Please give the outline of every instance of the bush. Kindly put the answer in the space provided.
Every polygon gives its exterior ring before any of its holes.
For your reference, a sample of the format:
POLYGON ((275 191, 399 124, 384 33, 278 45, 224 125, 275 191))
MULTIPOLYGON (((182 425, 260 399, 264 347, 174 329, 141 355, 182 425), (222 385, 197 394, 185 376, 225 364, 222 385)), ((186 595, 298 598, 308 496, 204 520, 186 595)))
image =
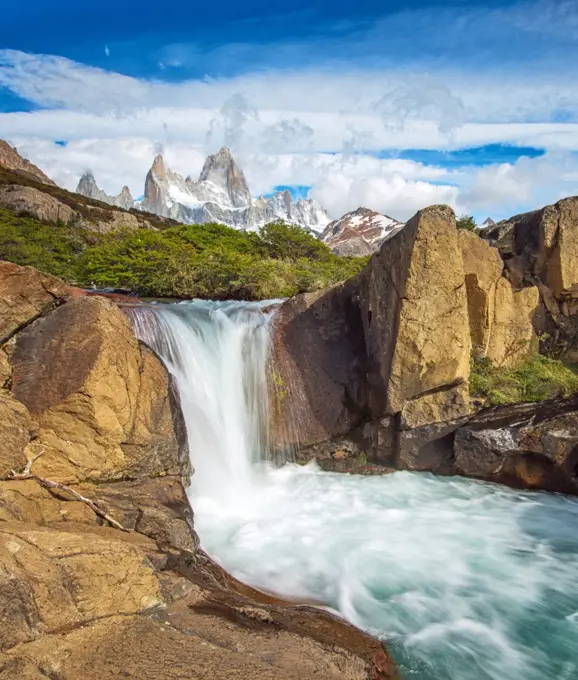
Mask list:
POLYGON ((461 229, 474 232, 477 231, 477 226, 475 220, 473 216, 463 215, 457 219, 456 222, 457 229, 461 229))
POLYGON ((472 361, 470 377, 470 395, 483 399, 486 405, 495 405, 522 402, 536 402, 555 397, 568 397, 578 392, 578 372, 577 367, 565 364, 558 360, 539 355, 535 355, 517 368, 502 368, 493 366, 490 360, 485 357, 477 358, 472 361))
POLYGON ((85 246, 82 232, 78 230, 73 230, 61 224, 47 224, 31 218, 18 216, 7 210, 0 209, 0 259, 6 260, 25 266, 32 266, 45 272, 74 283, 77 276, 77 265, 78 255, 85 246))
POLYGON ((333 254, 327 246, 298 226, 275 223, 264 227, 260 234, 240 231, 218 224, 172 226, 162 231, 142 229, 123 229, 103 235, 59 225, 49 225, 32 218, 17 217, 9 211, 0 211, 0 257, 22 265, 30 265, 77 285, 126 288, 144 296, 254 300, 289 296, 326 287, 354 276, 367 263, 367 258, 341 258, 333 254))

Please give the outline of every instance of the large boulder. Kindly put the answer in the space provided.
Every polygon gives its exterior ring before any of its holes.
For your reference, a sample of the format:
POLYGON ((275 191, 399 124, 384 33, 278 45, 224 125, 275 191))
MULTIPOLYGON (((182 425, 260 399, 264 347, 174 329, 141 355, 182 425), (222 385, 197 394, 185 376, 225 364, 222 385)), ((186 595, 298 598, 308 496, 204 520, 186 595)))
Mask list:
POLYGON ((356 280, 318 292, 299 295, 282 304, 275 314, 272 333, 272 354, 270 377, 272 395, 273 441, 278 448, 309 445, 344 434, 360 423, 367 411, 366 363, 365 346, 357 290, 356 280))
POLYGON ((361 305, 369 362, 369 379, 372 415, 376 418, 385 415, 401 414, 404 428, 416 427, 422 424, 456 418, 469 411, 468 379, 471 347, 465 277, 454 213, 448 206, 433 206, 417 213, 401 231, 386 241, 361 275, 361 305))
POLYGON ((552 400, 536 404, 520 404, 498 407, 481 412, 456 431, 453 445, 455 457, 454 472, 520 487, 578 494, 578 397, 567 400, 552 400))
POLYGON ((578 283, 578 197, 570 197, 536 211, 515 216, 508 220, 483 230, 482 235, 498 248, 506 264, 506 269, 514 286, 518 288, 533 284, 538 279, 549 288, 557 299, 561 299, 565 293, 578 283))
POLYGON ((6 261, 0 261, 0 345, 9 339, 19 330, 38 317, 64 302, 72 296, 74 290, 56 278, 42 273, 30 267, 22 267, 6 261))
POLYGON ((176 403, 166 370, 152 351, 138 343, 125 316, 113 303, 99 297, 80 297, 37 320, 18 335, 13 355, 12 394, 27 408, 38 431, 36 439, 29 446, 29 456, 44 451, 35 464, 35 472, 62 481, 109 481, 146 476, 179 475, 188 458, 182 417, 176 403))

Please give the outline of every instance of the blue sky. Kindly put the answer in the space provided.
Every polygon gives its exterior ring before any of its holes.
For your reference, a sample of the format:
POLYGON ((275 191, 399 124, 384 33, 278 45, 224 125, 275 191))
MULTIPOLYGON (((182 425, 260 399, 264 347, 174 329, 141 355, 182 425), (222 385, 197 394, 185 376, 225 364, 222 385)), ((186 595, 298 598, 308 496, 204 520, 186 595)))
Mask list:
POLYGON ((324 204, 334 217, 361 204, 404 220, 427 203, 448 202, 458 211, 499 218, 578 192, 578 4, 573 0, 498 2, 412 0, 402 3, 338 0, 315 3, 294 0, 288 9, 264 0, 210 3, 151 3, 104 0, 89 6, 67 0, 33 0, 4 6, 0 34, 0 133, 62 184, 73 189, 82 171, 91 168, 102 187, 116 193, 124 183, 138 196, 154 154, 162 149, 171 168, 195 176, 206 154, 225 144, 231 147, 245 171, 254 194, 269 193, 279 186, 290 187, 295 196, 308 192, 324 204))

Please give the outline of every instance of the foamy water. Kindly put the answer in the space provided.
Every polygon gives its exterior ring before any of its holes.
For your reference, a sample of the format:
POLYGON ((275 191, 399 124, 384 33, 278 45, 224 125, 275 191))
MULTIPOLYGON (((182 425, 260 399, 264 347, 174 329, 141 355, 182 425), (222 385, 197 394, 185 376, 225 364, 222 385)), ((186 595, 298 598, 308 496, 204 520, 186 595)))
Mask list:
POLYGON ((314 466, 287 465, 276 470, 262 462, 267 444, 262 421, 266 414, 265 366, 267 353, 266 318, 260 305, 192 303, 156 308, 154 322, 140 311, 136 331, 162 355, 178 382, 188 429, 193 464, 197 469, 190 492, 196 526, 204 548, 236 577, 257 587, 291 597, 321 601, 358 626, 383 639, 398 661, 402 677, 423 680, 575 680, 578 676, 578 500, 555 495, 525 493, 470 480, 401 472, 382 477, 363 477, 322 472, 314 466))

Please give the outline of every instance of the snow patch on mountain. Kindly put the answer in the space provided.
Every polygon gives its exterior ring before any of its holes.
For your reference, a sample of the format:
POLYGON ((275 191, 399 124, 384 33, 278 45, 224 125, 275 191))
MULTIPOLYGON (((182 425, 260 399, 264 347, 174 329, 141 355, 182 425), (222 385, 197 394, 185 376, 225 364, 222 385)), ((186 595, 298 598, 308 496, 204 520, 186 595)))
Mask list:
POLYGON ((383 242, 402 229, 406 225, 397 220, 366 208, 361 207, 356 210, 348 213, 327 225, 320 237, 336 254, 344 256, 365 256, 377 251, 383 242))

